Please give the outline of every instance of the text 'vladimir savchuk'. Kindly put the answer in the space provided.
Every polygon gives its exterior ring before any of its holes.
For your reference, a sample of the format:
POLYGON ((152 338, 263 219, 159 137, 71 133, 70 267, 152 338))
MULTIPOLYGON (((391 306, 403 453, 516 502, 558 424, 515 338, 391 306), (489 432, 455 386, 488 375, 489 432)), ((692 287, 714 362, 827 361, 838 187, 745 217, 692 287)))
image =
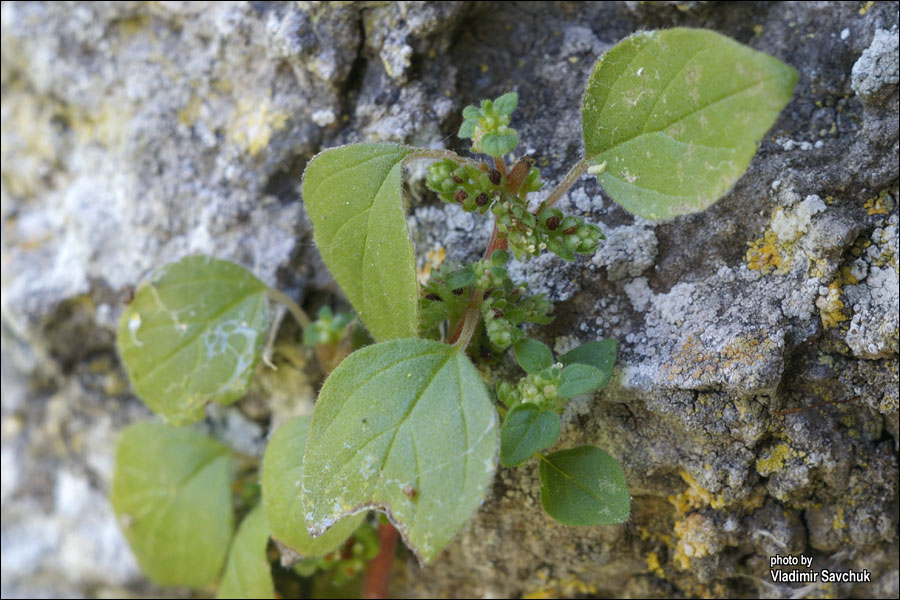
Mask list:
POLYGON ((811 568, 813 560, 811 556, 801 555, 797 556, 791 555, 775 555, 770 557, 770 573, 773 583, 821 583, 838 582, 845 583, 870 582, 870 572, 865 569, 857 571, 853 570, 836 571, 827 569, 822 569, 817 571, 807 570, 785 570, 775 567, 801 567, 807 569, 811 568))

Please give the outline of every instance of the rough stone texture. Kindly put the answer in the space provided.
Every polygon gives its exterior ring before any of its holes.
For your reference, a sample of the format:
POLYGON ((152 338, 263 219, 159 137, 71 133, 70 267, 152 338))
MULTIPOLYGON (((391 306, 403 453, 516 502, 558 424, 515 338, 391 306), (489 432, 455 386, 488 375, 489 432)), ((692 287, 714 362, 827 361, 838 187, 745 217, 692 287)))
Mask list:
MULTIPOLYGON (((611 334, 621 343, 615 383, 600 395, 573 403, 565 415, 561 448, 589 442, 609 450, 624 466, 634 500, 632 519, 623 526, 570 530, 541 512, 536 464, 500 472, 482 510, 436 564, 423 571, 410 560, 394 574, 396 595, 487 596, 605 594, 619 596, 782 596, 794 592, 768 577, 768 555, 789 553, 813 556, 813 567, 869 569, 873 584, 818 586, 803 593, 894 597, 898 596, 898 3, 873 3, 454 3, 4 3, 2 9, 2 596, 155 594, 143 581, 106 504, 116 430, 149 414, 130 394, 113 348, 113 329, 131 287, 155 267, 194 251, 234 260, 295 296, 336 290, 314 249, 298 193, 301 170, 317 150, 343 142, 385 140, 464 150, 453 138, 463 105, 516 88, 522 98, 513 125, 551 184, 580 156, 580 93, 597 56, 631 31, 678 25, 712 28, 793 64, 801 74, 796 93, 745 175, 725 198, 704 213, 657 225, 634 218, 612 203, 589 177, 579 182, 560 205, 602 224, 608 240, 597 256, 569 264, 543 258, 511 270, 558 302, 555 322, 538 334, 558 349, 611 334)), ((280 369, 281 387, 265 378, 239 407, 210 413, 208 427, 243 452, 258 453, 268 424, 308 408, 312 389, 302 370, 280 369)), ((411 169, 411 226, 420 260, 443 248, 449 261, 474 258, 487 241, 490 224, 441 205, 422 191, 420 169, 411 169)))

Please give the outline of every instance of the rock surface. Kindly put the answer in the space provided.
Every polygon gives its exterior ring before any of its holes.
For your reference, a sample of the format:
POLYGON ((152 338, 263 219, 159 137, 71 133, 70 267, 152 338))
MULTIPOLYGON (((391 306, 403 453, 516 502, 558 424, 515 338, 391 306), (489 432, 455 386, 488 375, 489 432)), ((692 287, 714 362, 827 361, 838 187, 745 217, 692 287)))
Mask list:
MULTIPOLYGON (((106 2, 73 4, 4 2, 2 8, 2 591, 4 596, 150 595, 106 502, 116 431, 150 413, 131 395, 114 350, 114 329, 130 289, 154 268, 190 252, 237 261, 295 297, 336 290, 317 255, 298 193, 304 164, 320 149, 353 141, 391 141, 464 150, 453 138, 464 105, 514 88, 521 97, 514 127, 552 185, 581 154, 579 107, 583 86, 597 56, 634 30, 674 26, 709 27, 793 64, 801 77, 792 100, 762 145, 748 172, 726 197, 704 213, 657 225, 631 217, 606 197, 592 178, 580 180, 559 205, 602 225, 608 240, 598 254, 571 264, 541 259, 511 270, 557 302, 557 320, 538 334, 557 349, 608 335, 619 339, 618 373, 612 387, 567 411, 560 445, 597 444, 619 458, 634 496, 632 520, 622 526, 570 530, 541 512, 536 464, 501 472, 479 514, 435 564, 422 571, 411 559, 395 572, 393 593, 407 597, 557 595, 778 597, 792 592, 769 578, 769 555, 811 555, 814 568, 869 570, 872 584, 820 584, 815 594, 898 596, 898 3, 432 3, 106 2)), ((491 231, 488 223, 432 201, 412 172, 410 225, 422 265, 430 251, 458 261, 479 255, 491 231)), ((310 408, 310 383, 287 376, 300 401, 260 385, 255 398, 209 416, 210 428, 247 453, 259 448, 271 409, 259 397, 273 395, 272 416, 310 408)))

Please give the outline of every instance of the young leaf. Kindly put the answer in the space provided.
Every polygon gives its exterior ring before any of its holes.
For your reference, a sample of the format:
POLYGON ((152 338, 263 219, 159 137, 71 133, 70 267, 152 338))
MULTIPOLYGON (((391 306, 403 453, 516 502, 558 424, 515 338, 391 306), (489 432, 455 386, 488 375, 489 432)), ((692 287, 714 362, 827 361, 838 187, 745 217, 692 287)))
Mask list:
POLYGON ((583 131, 587 161, 593 165, 607 165, 598 178, 605 191, 627 210, 648 219, 664 219, 702 210, 722 196, 746 170, 759 142, 789 100, 797 80, 796 71, 775 58, 742 45, 713 31, 676 28, 633 34, 609 50, 596 65, 583 98, 583 131))
POLYGON ((501 448, 500 459, 502 466, 513 467, 523 463, 532 457, 535 452, 539 452, 550 446, 557 440, 560 430, 560 423, 558 415, 552 411, 540 411, 533 403, 522 403, 508 414, 501 428, 501 448))
MULTIPOLYGON (((616 341, 613 337, 602 340, 586 343, 558 357, 559 362, 567 366, 577 364, 588 365, 599 371, 599 379, 597 385, 593 389, 599 389, 605 387, 611 376, 616 354, 616 341)), ((573 372, 569 377, 575 376, 573 372)))
POLYGON ((528 373, 534 373, 542 370, 550 366, 553 362, 553 357, 549 348, 545 344, 533 339, 527 338, 519 341, 514 344, 513 348, 516 359, 520 366, 528 373))
POLYGON ((407 339, 380 343, 352 353, 328 377, 316 402, 306 454, 303 484, 308 508, 307 525, 311 532, 320 534, 340 518, 371 507, 385 511, 410 547, 424 563, 430 563, 471 517, 485 496, 495 470, 498 445, 497 416, 482 379, 465 354, 454 347, 428 340, 407 339))
POLYGON ((307 530, 305 520, 308 509, 303 497, 301 484, 304 470, 303 456, 306 449, 311 417, 307 416, 298 416, 282 424, 270 439, 263 458, 261 479, 262 489, 262 504, 272 537, 304 557, 321 557, 341 546, 354 532, 365 518, 365 513, 344 518, 321 536, 312 539, 307 530))
POLYGON ((115 514, 144 573, 158 585, 179 585, 201 588, 215 580, 220 572, 233 531, 233 513, 230 487, 231 473, 231 456, 225 446, 191 429, 170 427, 157 422, 141 422, 127 428, 120 435, 110 498, 115 514))
POLYGON ((560 396, 570 398, 593 391, 602 387, 606 379, 601 371, 592 366, 578 363, 574 363, 567 366, 562 370, 558 392, 560 396))
POLYGON ((494 106, 499 113, 505 115, 510 115, 515 110, 518 100, 517 92, 509 92, 502 95, 494 101, 494 106))
POLYGON ((615 360, 617 341, 613 338, 589 342, 581 345, 558 357, 559 362, 565 365, 576 363, 587 364, 593 366, 601 371, 611 373, 612 368, 615 360))
POLYGON ((485 133, 480 140, 480 144, 481 148, 484 153, 493 157, 501 157, 512 151, 518 145, 518 137, 516 133, 511 131, 506 133, 485 133))
POLYGON ((132 302, 122 315, 117 335, 117 345, 130 379, 137 393, 151 409, 173 424, 191 423, 202 418, 204 405, 211 400, 226 405, 243 396, 251 380, 264 343, 268 305, 265 285, 242 267, 229 262, 202 256, 189 256, 166 266, 150 281, 139 285, 132 302))
POLYGON ((418 293, 414 255, 407 228, 401 192, 402 162, 414 149, 391 143, 350 145, 327 150, 314 157, 305 171, 302 187, 303 201, 314 227, 314 238, 324 261, 363 322, 377 341, 416 336, 418 326, 418 293))
POLYGON ((549 515, 563 524, 572 526, 587 525, 603 525, 621 523, 627 519, 630 511, 630 499, 623 471, 615 459, 599 448, 591 446, 582 446, 554 453, 542 458, 540 465, 541 491, 541 503, 549 515))
POLYGON ((215 598, 276 598, 270 565, 266 553, 269 536, 269 531, 261 505, 257 505, 243 520, 232 542, 223 576, 215 598))

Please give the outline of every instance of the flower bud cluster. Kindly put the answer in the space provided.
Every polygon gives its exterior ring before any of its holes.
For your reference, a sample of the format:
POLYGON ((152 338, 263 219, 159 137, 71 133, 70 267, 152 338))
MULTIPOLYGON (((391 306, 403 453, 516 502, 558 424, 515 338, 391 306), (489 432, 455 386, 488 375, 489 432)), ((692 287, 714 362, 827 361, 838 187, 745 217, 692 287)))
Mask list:
POLYGON ((445 159, 430 165, 426 179, 426 184, 428 188, 437 193, 444 202, 460 204, 465 211, 471 212, 476 210, 483 214, 490 208, 492 202, 501 195, 502 175, 495 169, 489 169, 486 164, 479 168, 467 164, 461 165, 449 159, 445 159))
POLYGON ((317 319, 304 329, 303 336, 304 345, 311 347, 318 345, 331 346, 336 345, 348 335, 348 326, 354 318, 351 314, 343 313, 334 314, 328 306, 323 306, 317 314, 317 319))
POLYGON ((565 406, 567 399, 560 397, 558 391, 561 379, 562 365, 557 363, 535 373, 531 373, 520 379, 515 386, 505 381, 499 382, 497 386, 497 395, 499 400, 510 410, 523 403, 533 403, 541 410, 550 410, 559 411, 565 406))

